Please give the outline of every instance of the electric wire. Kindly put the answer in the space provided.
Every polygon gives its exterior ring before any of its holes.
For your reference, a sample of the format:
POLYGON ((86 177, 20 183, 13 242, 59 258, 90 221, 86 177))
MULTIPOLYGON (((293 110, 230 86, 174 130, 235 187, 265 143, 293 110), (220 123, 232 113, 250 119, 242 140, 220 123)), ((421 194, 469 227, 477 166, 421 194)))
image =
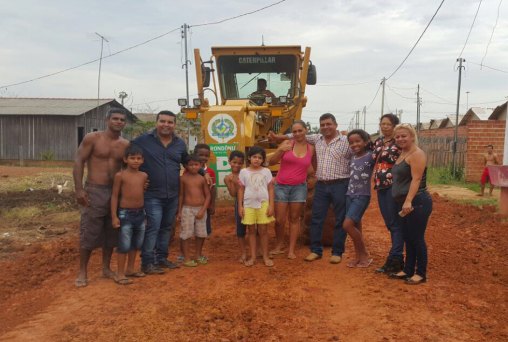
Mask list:
POLYGON ((432 17, 428 23, 424 30, 420 36, 407 55, 400 64, 392 73, 386 80, 389 80, 402 66, 409 57, 425 33, 439 11, 443 4, 445 0, 442 0, 440 4, 432 17))
POLYGON ((371 106, 374 102, 377 97, 378 94, 380 89, 381 89, 381 84, 379 84, 378 88, 372 100, 368 106, 367 105, 367 110, 370 109, 371 106))
POLYGON ((377 81, 366 81, 364 82, 349 83, 337 84, 332 83, 330 84, 316 84, 316 86, 327 87, 334 87, 351 86, 360 85, 373 83, 377 81))
POLYGON ((504 0, 500 0, 497 10, 497 14, 495 23, 493 27, 491 35, 486 47, 485 53, 482 59, 480 64, 484 65, 483 64, 483 63, 487 55, 489 47, 491 43, 497 26, 500 13, 500 8, 503 1, 504 0))
POLYGON ((480 67, 484 67, 492 70, 504 73, 508 73, 508 71, 503 70, 482 64, 469 61, 468 63, 480 66, 480 67))
MULTIPOLYGON (((38 80, 46 78, 79 68, 96 62, 100 60, 101 58, 96 58, 96 59, 65 69, 55 72, 20 82, 10 84, 6 85, 0 86, 0 88, 7 88, 28 83, 38 80)), ((174 29, 144 41, 121 50, 115 52, 109 55, 102 57, 103 60, 117 55, 124 52, 131 50, 140 46, 144 45, 168 35, 180 29, 180 27, 174 29)))
POLYGON ((213 25, 219 24, 232 20, 245 16, 259 12, 266 9, 277 5, 286 1, 287 0, 280 0, 280 1, 273 3, 255 10, 231 17, 220 20, 213 22, 203 23, 199 24, 189 25, 189 27, 199 27, 213 25))
POLYGON ((461 58, 464 51, 468 42, 469 38, 473 28, 478 14, 483 0, 480 0, 474 17, 471 25, 469 31, 462 49, 460 53, 458 58, 461 58))
POLYGON ((454 104, 455 106, 456 102, 455 104, 454 102, 437 95, 428 90, 424 89, 426 88, 420 87, 420 89, 429 94, 433 96, 450 104, 454 104))
POLYGON ((416 98, 408 97, 404 96, 397 92, 391 87, 387 84, 386 83, 387 88, 392 92, 402 98, 412 100, 416 100, 416 98))

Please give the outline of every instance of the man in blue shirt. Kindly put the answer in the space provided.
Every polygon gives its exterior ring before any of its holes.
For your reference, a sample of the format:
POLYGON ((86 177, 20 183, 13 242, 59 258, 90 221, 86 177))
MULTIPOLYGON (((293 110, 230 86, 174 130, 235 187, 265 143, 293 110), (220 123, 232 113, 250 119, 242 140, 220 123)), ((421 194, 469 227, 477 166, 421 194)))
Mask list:
POLYGON ((147 274, 159 274, 164 273, 163 268, 173 269, 178 267, 168 259, 169 242, 178 204, 180 165, 184 163, 188 156, 187 147, 184 141, 175 134, 176 116, 172 111, 162 111, 157 114, 156 121, 156 129, 136 138, 133 142, 143 149, 144 162, 140 169, 148 174, 149 184, 145 194, 145 209, 147 220, 145 235, 141 256, 142 262, 142 271, 147 274))

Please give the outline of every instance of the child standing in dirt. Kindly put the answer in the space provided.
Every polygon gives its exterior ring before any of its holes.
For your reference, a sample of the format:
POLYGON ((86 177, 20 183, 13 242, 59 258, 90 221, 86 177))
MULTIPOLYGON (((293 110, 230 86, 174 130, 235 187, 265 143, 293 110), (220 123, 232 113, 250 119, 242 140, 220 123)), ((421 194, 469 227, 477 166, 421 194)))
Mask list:
POLYGON ((195 153, 188 158, 186 167, 186 171, 180 178, 179 206, 177 216, 177 220, 181 220, 181 227, 180 238, 182 242, 184 260, 183 265, 187 267, 195 267, 199 264, 206 265, 208 260, 202 256, 202 250, 205 238, 208 236, 206 227, 207 209, 209 207, 211 199, 209 186, 205 180, 198 172, 201 167, 201 160, 195 153), (195 260, 190 258, 190 239, 195 235, 195 260))
POLYGON ((117 173, 114 178, 111 201, 111 212, 113 228, 120 229, 117 252, 118 266, 117 275, 113 278, 117 284, 124 285, 132 284, 132 280, 126 277, 145 277, 144 272, 134 272, 134 266, 137 250, 141 249, 143 243, 145 230, 144 193, 144 187, 148 177, 146 173, 139 171, 139 167, 143 164, 143 153, 141 149, 135 145, 131 144, 127 148, 125 152, 124 161, 126 168, 117 173), (126 255, 128 257, 127 270, 125 270, 126 255))
POLYGON ((354 259, 347 264, 348 267, 355 267, 366 268, 374 261, 370 258, 366 249, 361 230, 361 220, 369 204, 371 195, 371 178, 374 162, 372 157, 372 153, 368 147, 370 144, 370 137, 368 133, 360 129, 349 131, 348 138, 350 147, 354 154, 350 162, 350 178, 346 195, 346 217, 343 224, 343 229, 352 237, 356 255, 354 259))
POLYGON ((241 255, 239 259, 240 263, 245 263, 246 259, 246 249, 245 236, 246 232, 245 225, 242 224, 238 209, 238 200, 237 196, 239 187, 239 175, 242 168, 244 164, 245 156, 243 152, 236 150, 232 151, 228 159, 231 169, 231 173, 224 178, 224 182, 226 185, 229 193, 235 200, 235 212, 236 232, 238 240, 239 247, 241 255))
POLYGON ((264 262, 266 266, 273 266, 273 261, 269 258, 268 249, 268 239, 267 224, 274 221, 274 190, 271 171, 267 168, 263 166, 266 160, 266 153, 264 149, 256 146, 250 148, 247 154, 248 167, 240 171, 239 176, 240 186, 238 190, 238 204, 240 216, 242 217, 242 223, 248 226, 249 234, 250 259, 245 262, 246 267, 254 265, 256 258, 256 235, 259 234, 264 262))
POLYGON ((201 166, 205 172, 207 172, 212 180, 212 184, 210 189, 211 197, 210 205, 207 209, 207 218, 206 223, 207 231, 207 235, 210 236, 212 232, 211 221, 211 216, 215 214, 216 190, 216 178, 215 171, 207 166, 210 156, 211 151, 209 145, 201 143, 196 145, 194 152, 199 158, 201 163, 201 166))

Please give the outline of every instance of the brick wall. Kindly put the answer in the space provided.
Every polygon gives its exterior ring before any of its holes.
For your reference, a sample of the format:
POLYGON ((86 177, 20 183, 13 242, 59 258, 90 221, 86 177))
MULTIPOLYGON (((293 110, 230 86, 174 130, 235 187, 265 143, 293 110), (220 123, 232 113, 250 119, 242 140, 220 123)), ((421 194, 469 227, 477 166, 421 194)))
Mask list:
POLYGON ((486 150, 485 146, 489 144, 494 145, 494 152, 498 154, 501 163, 503 156, 505 128, 506 121, 502 121, 490 120, 486 121, 472 120, 465 126, 467 129, 467 151, 465 169, 465 175, 466 181, 473 182, 479 182, 483 168, 483 160, 482 155, 486 150))

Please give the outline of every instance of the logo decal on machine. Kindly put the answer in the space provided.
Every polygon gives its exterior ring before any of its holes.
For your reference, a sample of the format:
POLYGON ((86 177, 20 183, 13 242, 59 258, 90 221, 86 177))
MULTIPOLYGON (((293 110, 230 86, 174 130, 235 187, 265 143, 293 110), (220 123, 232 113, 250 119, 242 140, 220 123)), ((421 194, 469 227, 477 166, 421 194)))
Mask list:
POLYGON ((237 135, 237 126, 234 120, 230 115, 226 114, 217 114, 209 121, 208 128, 208 132, 211 137, 220 143, 226 143, 232 139, 237 135))

